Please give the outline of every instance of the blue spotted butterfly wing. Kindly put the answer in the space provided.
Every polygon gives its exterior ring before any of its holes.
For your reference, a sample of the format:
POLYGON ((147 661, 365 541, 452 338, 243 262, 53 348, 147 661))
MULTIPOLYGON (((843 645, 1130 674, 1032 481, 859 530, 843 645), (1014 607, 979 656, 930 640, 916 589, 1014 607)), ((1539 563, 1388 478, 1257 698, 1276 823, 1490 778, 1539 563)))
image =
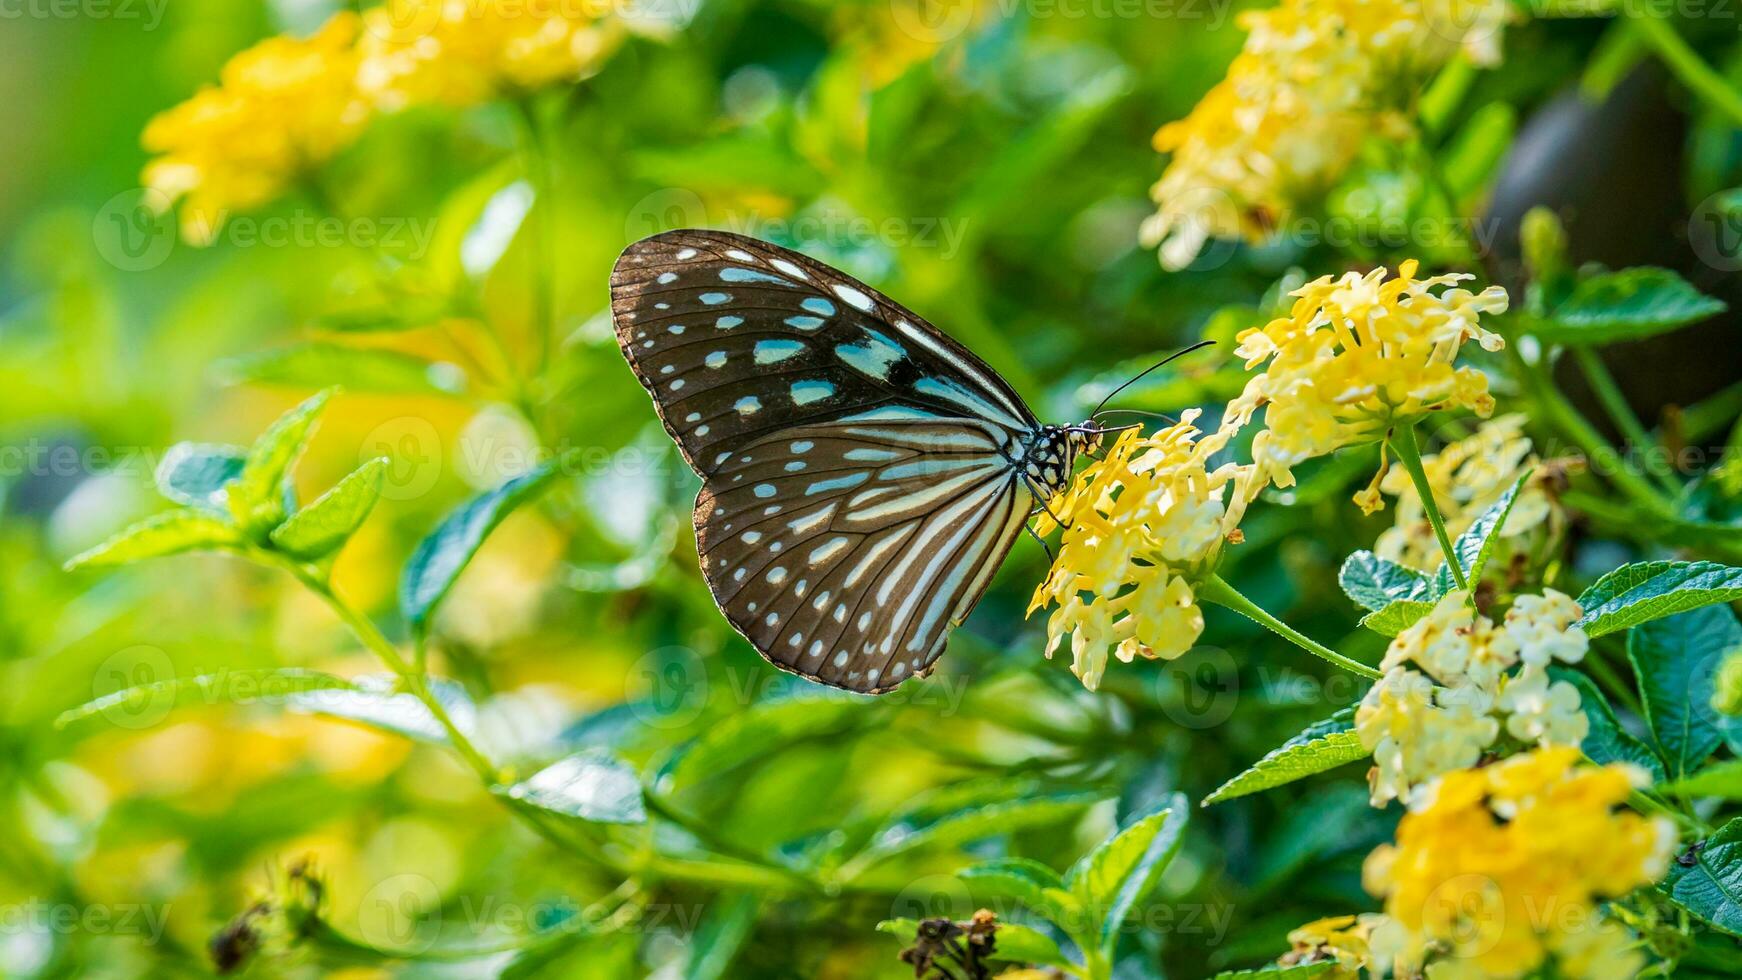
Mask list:
POLYGON ((623 253, 612 274, 612 308, 619 343, 684 456, 705 481, 693 515, 704 576, 726 618, 773 664, 824 684, 879 694, 930 668, 943 651, 949 630, 967 616, 1022 528, 1034 500, 1018 466, 1041 427, 1016 393, 972 353, 876 290, 799 253, 742 236, 710 231, 673 231, 639 241, 623 253))

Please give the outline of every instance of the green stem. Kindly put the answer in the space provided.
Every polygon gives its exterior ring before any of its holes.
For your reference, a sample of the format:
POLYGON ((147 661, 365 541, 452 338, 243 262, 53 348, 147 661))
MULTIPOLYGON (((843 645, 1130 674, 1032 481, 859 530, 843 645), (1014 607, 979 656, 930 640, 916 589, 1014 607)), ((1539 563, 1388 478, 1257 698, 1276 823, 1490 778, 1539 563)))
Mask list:
MULTIPOLYGON (((533 318, 537 355, 533 378, 542 379, 547 374, 556 328, 554 289, 551 270, 555 263, 550 220, 553 206, 554 184, 549 149, 544 139, 536 105, 529 96, 516 102, 521 122, 523 169, 533 190, 533 202, 527 218, 531 237, 531 259, 529 264, 533 278, 534 313, 533 318)), ((529 419, 537 429, 538 419, 529 419)))
POLYGON ((1670 23, 1654 12, 1651 5, 1626 4, 1623 10, 1659 57, 1684 85, 1714 109, 1728 117, 1732 124, 1742 124, 1742 95, 1732 88, 1723 76, 1707 64, 1670 23))
MULTIPOLYGON (((1613 451, 1595 428, 1558 390, 1540 367, 1525 361, 1516 344, 1509 344, 1507 348, 1510 357, 1519 373, 1519 379, 1538 401, 1551 422, 1594 463, 1613 451)), ((1617 459, 1615 466, 1607 468, 1603 475, 1633 501, 1659 516, 1672 516, 1673 508, 1654 486, 1630 470, 1617 459)))
POLYGON ((1198 598, 1230 609, 1267 628, 1306 651, 1350 672, 1376 680, 1382 676, 1378 670, 1331 650, 1293 629, 1247 598, 1219 576, 1213 575, 1199 583, 1195 591, 1198 598))
MULTIPOLYGON (((1605 411, 1621 432, 1629 444, 1637 447, 1644 454, 1655 444, 1641 421, 1631 408, 1611 373, 1596 352, 1588 347, 1578 346, 1570 348, 1573 356, 1605 411)), ((1682 489, 1668 472, 1651 465, 1651 459, 1647 454, 1644 469, 1671 495, 1679 494, 1682 489)))
POLYGON ((1448 566, 1459 589, 1468 589, 1468 582, 1444 523, 1422 461, 1415 433, 1415 423, 1411 422, 1395 429, 1388 443, 1410 477, 1419 497, 1423 510, 1433 529, 1448 566))

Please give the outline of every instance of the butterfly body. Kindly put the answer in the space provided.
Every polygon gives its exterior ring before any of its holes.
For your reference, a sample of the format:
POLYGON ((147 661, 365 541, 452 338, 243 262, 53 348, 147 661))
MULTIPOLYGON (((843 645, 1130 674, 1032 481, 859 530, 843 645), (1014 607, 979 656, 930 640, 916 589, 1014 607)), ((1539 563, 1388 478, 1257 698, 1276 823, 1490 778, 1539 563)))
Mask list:
POLYGON ((1034 510, 1068 485, 1076 456, 1099 445, 1097 427, 1041 425, 1011 387, 971 352, 880 292, 801 253, 725 232, 685 230, 663 233, 633 244, 620 256, 611 280, 613 319, 620 345, 684 457, 704 480, 693 517, 703 574, 724 616, 774 665, 819 682, 865 693, 881 693, 931 670, 952 628, 966 618, 1034 510))

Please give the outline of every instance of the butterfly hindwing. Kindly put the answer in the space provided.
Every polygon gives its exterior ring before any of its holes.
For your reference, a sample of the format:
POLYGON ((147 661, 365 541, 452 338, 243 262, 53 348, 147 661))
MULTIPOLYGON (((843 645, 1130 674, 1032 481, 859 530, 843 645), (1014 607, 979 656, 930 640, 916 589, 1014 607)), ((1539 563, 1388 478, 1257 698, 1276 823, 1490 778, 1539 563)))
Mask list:
POLYGON ((771 663, 821 683, 878 694, 929 668, 942 653, 949 630, 968 614, 1022 528, 1033 498, 1019 467, 1041 427, 1016 393, 971 352, 881 293, 800 253, 727 232, 666 232, 631 245, 618 260, 611 279, 613 319, 620 345, 688 462, 705 479, 694 517, 704 575, 723 613, 771 663))
POLYGON ((963 419, 870 419, 798 427, 743 447, 707 478, 695 512, 704 575, 728 619, 776 665, 834 686, 872 693, 890 689, 908 677, 925 672, 942 652, 948 632, 974 605, 1021 529, 1032 497, 1007 463, 1008 436, 996 427, 963 419))

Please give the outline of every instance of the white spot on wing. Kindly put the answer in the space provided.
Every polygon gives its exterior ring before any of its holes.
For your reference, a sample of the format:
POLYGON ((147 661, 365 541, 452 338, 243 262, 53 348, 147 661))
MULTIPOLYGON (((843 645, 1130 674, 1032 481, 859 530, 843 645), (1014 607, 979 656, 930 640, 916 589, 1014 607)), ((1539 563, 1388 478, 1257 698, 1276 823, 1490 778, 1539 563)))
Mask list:
POLYGON ((810 278, 799 266, 783 258, 775 258, 770 260, 771 265, 782 272, 803 279, 810 278))
POLYGON ((725 351, 715 351, 708 354, 705 360, 706 367, 713 369, 719 369, 726 365, 728 358, 725 351))
POLYGON ((747 416, 755 413, 761 409, 761 403, 755 396, 747 396, 737 400, 734 405, 735 410, 741 414, 747 416))
POLYGON ((791 395, 794 403, 801 406, 832 397, 836 390, 832 383, 824 381, 800 381, 791 385, 791 395))
POLYGON ((756 364, 763 365, 776 363, 796 356, 804 351, 805 345, 798 341, 779 339, 758 341, 754 348, 754 360, 756 364))
POLYGON ((831 288, 841 299, 857 309, 869 313, 873 308, 872 300, 867 295, 855 288, 844 284, 834 284, 831 288))

